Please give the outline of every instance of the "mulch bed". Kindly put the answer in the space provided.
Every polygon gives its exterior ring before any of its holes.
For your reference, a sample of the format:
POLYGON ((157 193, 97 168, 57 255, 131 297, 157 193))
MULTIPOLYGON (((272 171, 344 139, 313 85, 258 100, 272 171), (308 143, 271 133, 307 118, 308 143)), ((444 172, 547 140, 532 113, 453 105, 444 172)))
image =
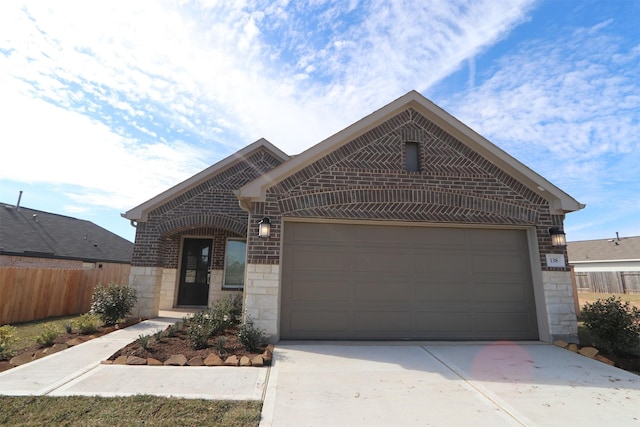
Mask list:
POLYGON ((209 347, 195 350, 188 340, 184 331, 179 329, 173 337, 163 337, 159 343, 153 336, 150 338, 146 349, 137 341, 132 342, 112 355, 108 360, 114 361, 120 356, 134 356, 146 359, 152 358, 164 362, 172 356, 180 354, 184 355, 188 360, 199 357, 204 360, 212 353, 216 354, 224 359, 230 356, 234 355, 240 358, 244 356, 251 358, 262 355, 266 347, 262 347, 257 351, 253 352, 247 351, 239 341, 236 335, 237 330, 234 328, 230 328, 225 331, 226 342, 222 354, 218 351, 217 344, 218 337, 213 337, 208 340, 209 347))

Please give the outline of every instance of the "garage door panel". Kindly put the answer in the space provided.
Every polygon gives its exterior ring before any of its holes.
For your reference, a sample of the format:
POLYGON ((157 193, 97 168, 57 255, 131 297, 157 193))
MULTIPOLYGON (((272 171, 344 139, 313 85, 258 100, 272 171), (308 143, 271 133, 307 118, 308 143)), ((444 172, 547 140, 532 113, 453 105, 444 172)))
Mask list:
POLYGON ((291 331, 295 333, 308 332, 337 333, 342 333, 346 330, 345 326, 349 324, 349 312, 337 310, 332 311, 320 310, 316 311, 307 309, 308 310, 295 310, 290 313, 288 317, 291 331))
POLYGON ((281 297, 281 338, 295 339, 537 339, 538 335, 526 233, 520 230, 445 228, 343 224, 285 223, 283 249, 283 285, 281 297))
POLYGON ((412 286, 408 283, 396 283, 391 286, 388 282, 382 283, 373 283, 369 281, 360 282, 355 280, 354 286, 355 292, 354 297, 356 301, 375 303, 373 304, 379 305, 380 301, 394 302, 401 301, 409 302, 413 300, 412 295, 412 286))
POLYGON ((344 280, 340 277, 331 277, 325 276, 312 279, 307 278, 299 281, 299 285, 289 291, 288 297, 291 302, 306 302, 310 301, 319 302, 334 302, 347 301, 351 299, 352 292, 350 287, 345 286, 344 280))

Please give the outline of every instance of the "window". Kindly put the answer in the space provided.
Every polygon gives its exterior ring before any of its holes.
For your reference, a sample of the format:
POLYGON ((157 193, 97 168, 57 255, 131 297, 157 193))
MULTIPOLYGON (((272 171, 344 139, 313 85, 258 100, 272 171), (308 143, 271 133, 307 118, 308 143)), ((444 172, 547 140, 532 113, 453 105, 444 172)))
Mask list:
POLYGON ((223 289, 242 289, 244 285, 244 278, 246 258, 246 240, 228 239, 226 244, 224 272, 223 289))
POLYGON ((405 165, 406 171, 411 172, 420 172, 419 157, 419 142, 405 142, 405 165))

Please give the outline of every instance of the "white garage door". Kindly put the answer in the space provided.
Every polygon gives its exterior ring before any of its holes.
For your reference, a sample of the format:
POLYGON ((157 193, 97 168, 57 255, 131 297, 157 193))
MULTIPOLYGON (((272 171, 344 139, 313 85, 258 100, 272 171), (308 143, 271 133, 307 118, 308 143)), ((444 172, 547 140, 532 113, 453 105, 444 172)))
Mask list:
POLYGON ((286 222, 284 232, 283 263, 283 281, 281 305, 281 339, 538 339, 538 333, 526 233, 522 230, 412 227, 404 226, 338 224, 286 222))

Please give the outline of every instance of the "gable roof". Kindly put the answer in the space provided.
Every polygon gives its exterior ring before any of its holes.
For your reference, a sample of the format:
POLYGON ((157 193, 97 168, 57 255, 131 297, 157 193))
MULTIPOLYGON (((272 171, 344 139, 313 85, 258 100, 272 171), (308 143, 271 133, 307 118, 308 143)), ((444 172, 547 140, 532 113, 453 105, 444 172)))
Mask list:
POLYGON ((580 210, 585 206, 532 170, 502 150, 416 91, 411 91, 387 105, 305 151, 283 164, 244 186, 238 192, 238 196, 243 202, 264 201, 266 196, 266 190, 274 184, 283 180, 324 156, 402 112, 411 108, 415 110, 457 139, 538 194, 549 202, 552 213, 564 213, 580 210))
POLYGON ((261 138, 253 143, 207 168, 188 179, 180 183, 149 200, 121 215, 123 217, 135 221, 146 221, 149 212, 171 200, 177 196, 195 187, 240 162, 245 160, 253 154, 261 149, 265 149, 277 158, 285 162, 289 160, 289 156, 265 139, 261 138))
POLYGON ((132 258, 133 243, 89 221, 33 209, 0 203, 0 255, 28 256, 35 257, 80 260, 90 262, 105 262, 130 263, 132 258))
POLYGON ((618 238, 567 242, 568 259, 570 263, 586 263, 602 261, 640 261, 640 236, 618 238))

